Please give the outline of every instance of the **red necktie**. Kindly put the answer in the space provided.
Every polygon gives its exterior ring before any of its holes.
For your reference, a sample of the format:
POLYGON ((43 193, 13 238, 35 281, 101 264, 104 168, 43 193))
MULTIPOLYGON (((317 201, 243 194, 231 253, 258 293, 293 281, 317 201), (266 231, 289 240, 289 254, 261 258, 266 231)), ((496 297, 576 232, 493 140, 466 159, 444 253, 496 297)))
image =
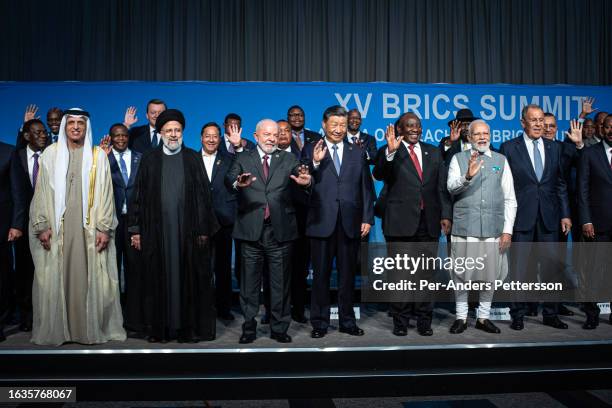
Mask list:
MULTIPOLYGON (((269 156, 264 154, 263 159, 263 172, 265 181, 269 180, 268 179, 269 173, 269 166, 268 162, 269 156)), ((268 220, 270 217, 270 210, 268 205, 267 203, 264 212, 264 220, 268 220)))
MULTIPOLYGON (((411 159, 416 169, 418 175, 422 183, 423 179, 423 175, 421 167, 417 156, 415 152, 414 151, 414 144, 409 144, 409 150, 411 159)), ((423 209, 424 208, 424 204, 422 199, 421 198, 420 204, 420 208, 423 209)))

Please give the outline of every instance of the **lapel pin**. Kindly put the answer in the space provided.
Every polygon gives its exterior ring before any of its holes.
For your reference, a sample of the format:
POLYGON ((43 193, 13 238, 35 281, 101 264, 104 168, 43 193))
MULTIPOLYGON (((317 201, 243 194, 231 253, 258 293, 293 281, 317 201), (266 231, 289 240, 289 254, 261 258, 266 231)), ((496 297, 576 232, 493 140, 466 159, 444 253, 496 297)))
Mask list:
POLYGON ((218 160, 216 163, 216 165, 220 165, 221 164, 221 160, 218 160))
POLYGON ((428 155, 428 152, 425 152, 425 155, 428 155))
POLYGON ((276 158, 280 157, 279 154, 276 154, 275 156, 276 158))

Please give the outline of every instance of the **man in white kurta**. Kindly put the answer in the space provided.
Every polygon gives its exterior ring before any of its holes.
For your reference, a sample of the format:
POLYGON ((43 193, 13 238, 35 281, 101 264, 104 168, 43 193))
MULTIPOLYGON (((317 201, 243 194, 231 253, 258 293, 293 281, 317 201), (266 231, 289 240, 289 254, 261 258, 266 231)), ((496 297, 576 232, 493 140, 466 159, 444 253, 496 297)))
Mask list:
POLYGON ((115 249, 113 234, 117 224, 114 205, 111 176, 107 157, 101 149, 92 148, 92 135, 88 112, 75 108, 65 112, 60 128, 58 141, 46 149, 40 159, 40 167, 34 195, 30 209, 30 246, 35 267, 35 277, 33 287, 33 320, 32 343, 44 345, 60 345, 67 342, 86 344, 102 343, 111 340, 126 340, 120 304, 115 249))
MULTIPOLYGON (((477 312, 476 328, 491 333, 501 332, 489 319, 495 280, 504 280, 507 273, 507 250, 510 245, 517 206, 511 170, 504 156, 490 150, 490 129, 484 120, 474 120, 469 127, 469 140, 472 146, 470 150, 459 152, 451 159, 447 181, 447 188, 454 198, 453 213, 453 224, 451 236, 451 255, 454 259, 463 258, 482 258, 484 268, 454 268, 453 278, 456 283, 477 282, 490 285, 488 289, 479 290, 479 306, 477 312)), ((456 320, 450 329, 450 333, 462 333, 467 327, 468 301, 468 290, 456 289, 456 320)))

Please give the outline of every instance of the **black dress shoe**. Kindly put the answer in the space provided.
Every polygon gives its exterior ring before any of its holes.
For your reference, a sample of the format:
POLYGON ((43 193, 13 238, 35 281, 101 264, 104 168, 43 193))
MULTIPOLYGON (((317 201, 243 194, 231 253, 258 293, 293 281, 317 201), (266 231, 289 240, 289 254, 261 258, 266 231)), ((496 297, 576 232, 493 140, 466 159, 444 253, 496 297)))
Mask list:
POLYGON ((467 329, 468 325, 466 320, 460 319, 456 319, 450 329, 450 333, 455 334, 459 334, 463 332, 467 329))
POLYGON ((543 320, 543 324, 557 329, 567 329, 568 325, 562 321, 556 316, 552 317, 545 317, 543 320))
POLYGON ((314 338, 320 338, 324 337, 327 333, 327 330, 321 329, 316 329, 316 328, 311 331, 311 337, 314 338))
POLYGON ((262 325, 266 325, 270 323, 270 318, 268 314, 266 312, 261 318, 260 322, 262 325))
POLYGON ((305 314, 293 314, 292 312, 292 320, 293 320, 298 323, 304 324, 308 322, 308 319, 303 315, 305 314))
POLYGON ((0 342, 2 342, 6 340, 6 338, 4 334, 3 329, 0 328, 0 342))
POLYGON ((32 325, 27 323, 23 323, 19 325, 19 330, 23 332, 31 332, 32 330, 32 325))
POLYGON ((249 344, 254 342, 256 338, 256 334, 254 333, 243 333, 240 338, 239 340, 239 344, 249 344))
POLYGON ((147 339, 148 342, 151 343, 167 343, 168 341, 169 340, 158 338, 160 337, 153 336, 149 336, 147 339))
POLYGON ((574 312, 567 308, 565 305, 561 304, 558 308, 558 314, 564 316, 573 316, 574 314, 574 312))
POLYGON ((609 323, 612 324, 612 312, 609 317, 609 323))
POLYGON ((347 328, 341 327, 339 328, 339 332, 351 335, 352 336, 362 336, 364 335, 364 331, 360 328, 357 326, 352 326, 354 327, 347 328))
POLYGON ((433 335, 433 331, 431 328, 430 324, 417 324, 417 332, 422 336, 431 336, 433 335))
POLYGON ((393 332, 392 330, 393 335, 398 336, 406 336, 407 334, 407 328, 404 326, 398 325, 394 325, 393 332))
POLYGON ((290 343, 292 342, 292 338, 288 335, 285 333, 279 333, 271 332, 270 338, 275 340, 280 343, 290 343))
POLYGON ((524 323, 522 318, 515 318, 517 319, 513 319, 511 324, 510 327, 511 329, 519 331, 524 329, 524 323))
POLYGON ((529 311, 525 312, 525 316, 533 317, 537 317, 538 315, 538 314, 537 310, 533 311, 529 311))
POLYGON ((482 323, 478 318, 475 327, 477 329, 482 330, 489 333, 493 333, 497 334, 501 332, 499 328, 492 323, 489 319, 483 319, 482 323))
POLYGON ((598 323, 599 318, 590 318, 588 317, 586 321, 582 326, 583 329, 588 330, 592 330, 597 329, 599 321, 598 323))
POLYGON ((236 320, 235 319, 234 315, 230 312, 227 312, 223 313, 219 313, 218 316, 220 319, 230 321, 236 320))

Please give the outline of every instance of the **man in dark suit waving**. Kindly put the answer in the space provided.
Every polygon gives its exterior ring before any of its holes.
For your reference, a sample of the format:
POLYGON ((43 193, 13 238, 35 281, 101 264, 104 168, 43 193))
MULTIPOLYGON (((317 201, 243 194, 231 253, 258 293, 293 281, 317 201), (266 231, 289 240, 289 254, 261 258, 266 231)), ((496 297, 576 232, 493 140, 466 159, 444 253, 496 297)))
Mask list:
POLYGON ((256 323, 255 318, 259 310, 259 299, 264 261, 267 266, 270 276, 271 317, 270 321, 271 337, 281 343, 291 342, 291 338, 287 333, 291 318, 290 311, 290 267, 291 245, 298 235, 292 191, 296 184, 305 188, 310 185, 311 179, 306 166, 301 166, 293 154, 277 150, 278 136, 278 125, 273 120, 265 119, 257 124, 255 135, 258 148, 238 154, 225 178, 226 187, 237 190, 238 200, 238 211, 233 233, 233 238, 241 240, 242 268, 240 287, 240 300, 245 320, 239 343, 244 344, 253 342, 256 337, 256 323))
MULTIPOLYGON (((446 187, 447 169, 439 149, 433 146, 420 141, 422 130, 420 119, 413 113, 407 112, 400 117, 398 127, 400 134, 396 138, 394 126, 389 125, 386 133, 387 145, 382 147, 377 154, 374 177, 385 182, 387 188, 386 197, 387 202, 382 219, 382 227, 386 242, 406 242, 423 244, 411 244, 410 251, 415 251, 415 257, 423 253, 429 256, 436 256, 435 245, 439 238, 441 229, 446 235, 450 232, 452 212, 450 197, 446 187)), ((410 317, 416 318, 418 334, 425 336, 433 335, 431 325, 433 304, 428 301, 415 303, 403 302, 392 303, 390 308, 394 323, 393 335, 406 336, 410 317)))
MULTIPOLYGON (((528 105, 523 108, 521 116, 521 124, 524 130, 523 135, 503 143, 499 152, 505 155, 512 171, 517 201, 518 205, 512 240, 523 243, 515 247, 511 256, 511 268, 517 280, 525 279, 532 248, 526 243, 549 242, 557 242, 559 228, 566 235, 571 229, 570 211, 566 185, 563 173, 562 150, 560 145, 542 137, 544 133, 544 111, 537 105, 528 105)), ((546 281, 556 269, 561 267, 554 250, 550 245, 539 247, 540 271, 542 279, 546 281)), ((558 303, 545 302, 543 306, 543 321, 545 325, 560 329, 569 327, 558 318, 558 303)), ((529 308, 526 302, 516 302, 511 305, 512 329, 521 331, 524 327, 523 318, 529 308)))
POLYGON ((312 338, 320 338, 326 335, 330 319, 330 304, 329 283, 332 267, 332 263, 335 257, 338 276, 338 299, 339 331, 351 335, 361 336, 365 333, 357 326, 353 309, 354 272, 361 238, 366 236, 374 222, 373 207, 375 196, 371 175, 365 154, 362 149, 344 140, 347 132, 347 110, 338 105, 327 108, 324 112, 322 126, 325 132, 325 138, 314 145, 307 145, 303 152, 313 167, 313 191, 311 195, 306 227, 306 235, 310 237, 313 271, 313 280, 310 318, 313 329, 311 334, 312 338))
POLYGON ((155 148, 160 144, 161 136, 156 129, 156 120, 159 115, 166 110, 166 105, 164 101, 160 99, 152 99, 147 103, 146 112, 147 124, 136 127, 130 127, 138 121, 136 114, 136 108, 132 106, 127 108, 124 119, 124 124, 129 130, 129 148, 140 153, 144 153, 155 148))

